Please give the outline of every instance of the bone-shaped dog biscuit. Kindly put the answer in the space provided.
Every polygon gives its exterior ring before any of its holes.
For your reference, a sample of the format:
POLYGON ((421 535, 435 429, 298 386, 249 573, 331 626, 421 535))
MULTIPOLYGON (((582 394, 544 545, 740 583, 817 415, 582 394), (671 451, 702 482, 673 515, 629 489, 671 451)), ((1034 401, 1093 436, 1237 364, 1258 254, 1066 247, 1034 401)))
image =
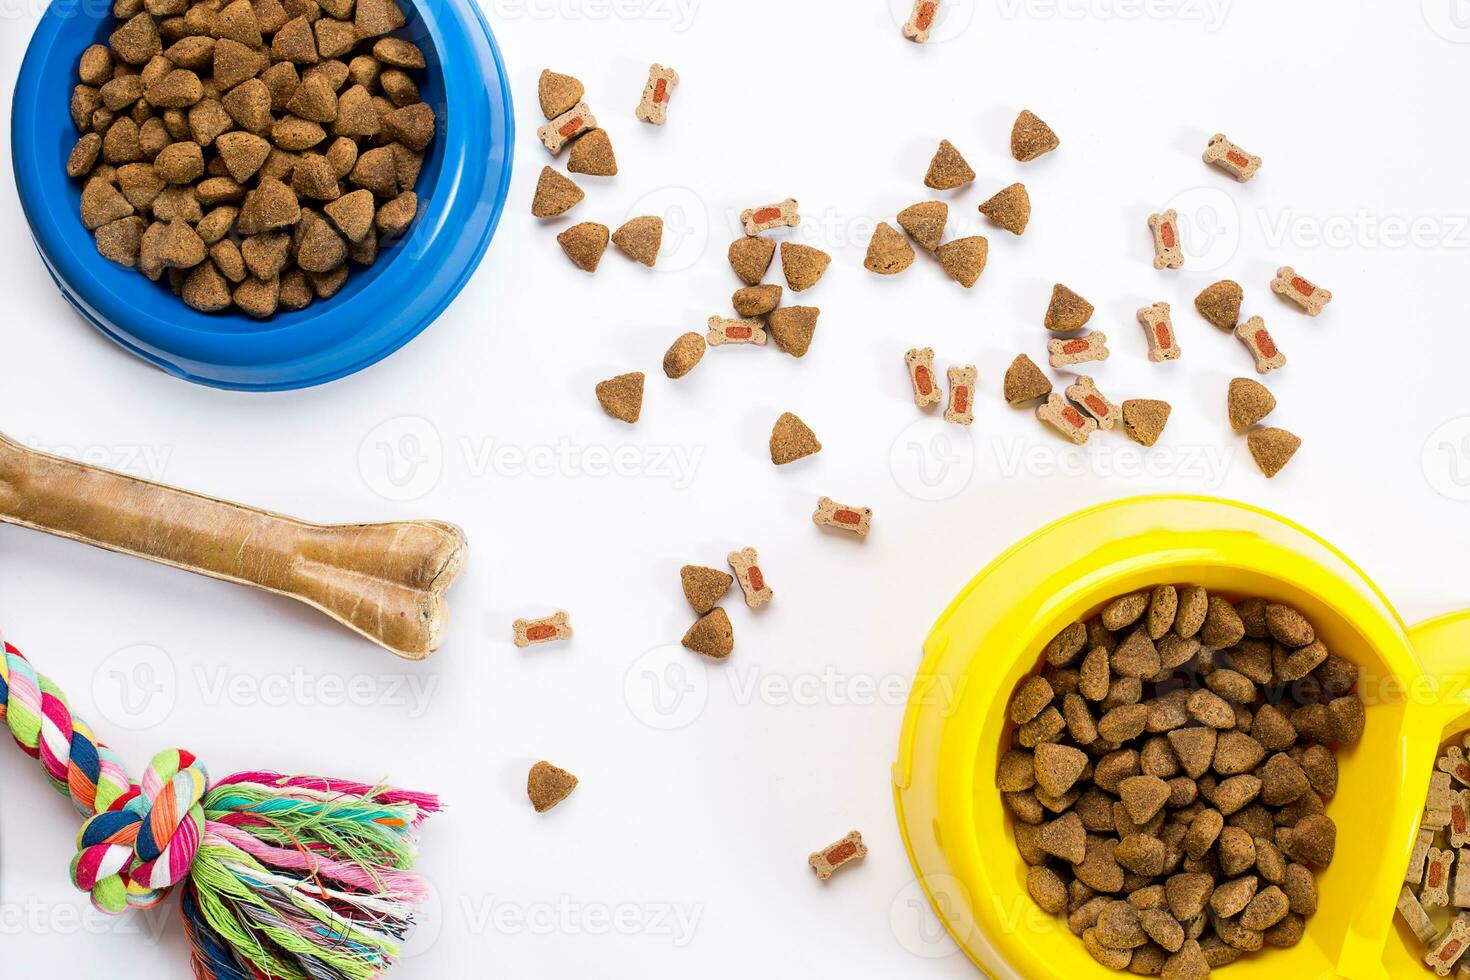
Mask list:
POLYGON ((1434 831, 1429 829, 1421 829, 1417 835, 1405 876, 1405 882, 1416 885, 1423 880, 1424 870, 1430 848, 1434 842, 1434 831))
POLYGON ((862 859, 869 852, 859 831, 854 830, 838 841, 809 856, 809 863, 820 880, 828 880, 836 870, 853 861, 862 859))
POLYGON ((1470 845, 1470 790, 1461 790, 1451 794, 1451 801, 1449 809, 1449 822, 1448 826, 1451 847, 1458 849, 1470 845))
POLYGON ((1177 341, 1177 336, 1173 327, 1170 304, 1162 301, 1138 310, 1137 317, 1144 330, 1149 349, 1148 357, 1150 361, 1157 362, 1178 359, 1182 352, 1177 341))
POLYGON ((1238 146, 1227 139, 1225 135, 1218 133, 1212 136, 1203 155, 1204 162, 1214 165, 1231 174, 1238 182, 1246 182, 1253 178, 1262 164, 1261 158, 1247 153, 1238 146))
POLYGON ((1159 213, 1151 214, 1148 218, 1148 224, 1153 234, 1155 252, 1154 265, 1155 269, 1178 269, 1184 265, 1184 256, 1180 242, 1177 211, 1169 209, 1159 213))
POLYGON ((1448 930, 1431 948, 1423 961, 1440 977, 1448 976, 1465 953, 1470 940, 1470 925, 1464 917, 1456 917, 1448 930))
POLYGON ((751 344, 763 347, 767 342, 767 334, 763 323, 760 319, 749 318, 735 319, 712 316, 707 319, 707 329, 706 340, 709 346, 714 347, 729 344, 751 344))
POLYGON ((1427 948, 1436 936, 1436 930, 1427 912, 1408 886, 1402 888, 1397 905, 1398 914, 1427 948))
POLYGON ((537 132, 538 137, 553 156, 559 155, 563 148, 572 140, 597 126, 595 118, 585 103, 578 102, 575 106, 539 128, 537 132))
POLYGON ((565 611, 558 611, 551 616, 533 620, 517 619, 513 624, 515 647, 522 648, 536 644, 568 639, 574 634, 569 623, 569 614, 565 611))
POLYGON ((943 414, 946 421, 967 426, 973 423, 974 401, 974 388, 977 377, 977 369, 974 365, 952 366, 946 370, 949 384, 949 402, 943 414))
POLYGON ((931 29, 938 14, 941 0, 915 0, 911 14, 907 22, 903 26, 902 32, 905 37, 917 43, 926 43, 930 38, 931 29))
POLYGON ((1461 749, 1455 746, 1450 746, 1445 750, 1445 754, 1437 761, 1437 769, 1442 773, 1447 774, 1463 786, 1470 787, 1470 765, 1461 749))
POLYGON ((679 83, 679 77, 676 71, 656 63, 650 66, 648 77, 640 103, 635 112, 636 117, 641 121, 654 125, 663 125, 666 120, 666 110, 673 88, 679 83))
POLYGON ((1110 353, 1106 345, 1106 335, 1101 331, 1095 331, 1083 337, 1068 339, 1053 339, 1048 341, 1049 361, 1053 367, 1059 368, 1085 362, 1106 360, 1110 353))
POLYGON ((1270 283, 1272 291, 1300 305, 1308 315, 1316 317, 1332 299, 1333 293, 1298 275, 1290 265, 1278 268, 1276 277, 1270 283))
POLYGON ((816 524, 850 532, 865 538, 870 530, 872 514, 871 508, 859 508, 838 504, 830 498, 823 496, 819 500, 812 519, 816 524))
POLYGON ((909 349, 904 356, 913 389, 915 404, 921 408, 940 403, 943 399, 943 395, 936 381, 933 364, 934 352, 932 348, 927 347, 920 349, 909 349))
POLYGON ((752 546, 739 550, 730 552, 727 556, 727 561, 734 572, 744 594, 747 605, 751 608, 757 608, 769 602, 773 596, 773 590, 766 582, 760 565, 757 551, 752 546))
POLYGON ((746 236, 754 236, 771 229, 784 226, 795 227, 800 224, 800 217, 797 210, 798 202, 793 198, 788 198, 781 202, 747 209, 741 212, 740 219, 744 225, 746 236))
POLYGON ((1085 444, 1090 436, 1098 428, 1098 423, 1092 418, 1084 415, 1075 407, 1069 404, 1057 393, 1053 392, 1048 396, 1048 400, 1036 409, 1036 414, 1039 419, 1051 425, 1065 436, 1078 445, 1085 444))
POLYGON ((1449 882, 1454 859, 1454 852, 1431 847, 1428 854, 1422 888, 1419 894, 1420 903, 1427 907, 1447 907, 1449 903, 1449 882))
POLYGON ((1077 382, 1067 387, 1066 395, 1071 401, 1080 406, 1096 420, 1099 429, 1112 430, 1121 417, 1121 408, 1110 401, 1096 388, 1094 379, 1089 376, 1080 376, 1077 382))
POLYGON ((1272 370, 1281 368, 1287 361, 1286 356, 1280 351, 1271 335, 1267 330, 1263 318, 1254 316, 1235 328, 1234 333, 1252 355, 1258 373, 1265 374, 1272 370))

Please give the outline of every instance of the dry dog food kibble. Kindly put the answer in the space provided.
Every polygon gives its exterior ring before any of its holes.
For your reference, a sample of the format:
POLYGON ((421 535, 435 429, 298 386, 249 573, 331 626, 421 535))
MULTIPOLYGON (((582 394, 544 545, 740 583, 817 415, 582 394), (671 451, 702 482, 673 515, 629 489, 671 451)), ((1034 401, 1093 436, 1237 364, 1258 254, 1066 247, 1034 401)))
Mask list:
POLYGON ((794 292, 801 292, 816 284, 825 272, 832 259, 827 253, 814 247, 790 242, 782 242, 780 248, 783 274, 790 289, 794 292))
POLYGON ((824 496, 819 498, 817 507, 813 514, 813 520, 817 525, 829 527, 850 532, 865 538, 870 530, 872 514, 871 508, 859 508, 838 504, 830 498, 824 496))
POLYGON ((988 240, 982 236, 969 236, 942 244, 935 250, 935 254, 948 276, 967 288, 973 287, 984 270, 988 256, 988 240))
POLYGON ((1051 128, 1043 121, 1029 110, 1023 110, 1014 122, 1010 140, 1010 147, 1013 158, 1021 162, 1028 162, 1059 147, 1059 139, 1051 128))
POLYGON ((695 368, 702 358, 707 347, 706 339, 696 332, 687 332, 676 339, 665 354, 663 361, 663 369, 667 377, 674 379, 682 378, 695 368))
POLYGON ((727 560, 733 570, 745 596, 745 601, 750 608, 758 608, 769 602, 773 596, 773 591, 766 581, 760 565, 757 551, 752 546, 728 553, 727 560))
POLYGON ((907 269, 915 260, 915 253, 912 247, 899 232, 886 222, 879 222, 870 241, 865 259, 864 266, 870 271, 880 275, 894 275, 907 269))
POLYGON ((1229 384, 1227 398, 1227 410, 1230 423, 1235 431, 1245 431, 1266 417, 1276 406, 1276 399, 1266 387, 1253 379, 1245 378, 1234 378, 1229 384))
MULTIPOLYGON (((558 216, 569 210, 584 199, 584 192, 571 180, 550 167, 544 167, 538 180, 532 204, 532 215, 539 218, 546 218, 558 216)), ((331 205, 326 210, 341 230, 342 221, 332 214, 331 205)), ((351 220, 344 213, 343 220, 351 220)), ((370 197, 367 204, 371 205, 370 197)))
POLYGON ((1122 403, 1122 419, 1125 432, 1130 439, 1145 447, 1151 447, 1156 443, 1164 428, 1171 412, 1171 406, 1166 401, 1150 399, 1128 399, 1122 403))
POLYGON ((784 352, 798 358, 803 357, 811 345, 820 312, 819 308, 802 306, 776 308, 766 317, 766 326, 777 347, 784 352))
POLYGON ((949 402, 944 412, 945 421, 968 426, 973 423, 974 399, 974 388, 977 378, 977 369, 974 365, 952 366, 946 370, 949 384, 949 402))
POLYGON ((771 461, 776 465, 783 465, 820 452, 821 445, 814 433, 798 416, 790 412, 785 412, 777 420, 773 426, 769 440, 769 449, 771 461))
POLYGON ((1090 436, 1097 428, 1097 422, 1092 418, 1084 415, 1076 408, 1068 403, 1059 395, 1052 393, 1044 404, 1038 407, 1036 413, 1038 418, 1050 425, 1063 435, 1078 445, 1085 444, 1090 436))
POLYGON ((1209 141, 1203 156, 1205 162, 1216 166, 1231 174, 1238 182, 1246 182, 1253 178, 1262 164, 1261 158, 1249 154, 1231 142, 1222 134, 1216 133, 1209 141))
POLYGON ((615 176, 618 172, 616 157, 610 138, 606 131, 600 128, 591 130, 572 144, 567 165, 569 172, 598 176, 615 176))
POLYGON ((536 130, 538 137, 553 156, 557 156, 571 142, 583 134, 597 127, 596 119, 585 103, 578 103, 536 130))
POLYGON ((656 216, 638 216, 627 221, 611 235, 611 241, 622 251, 633 259, 650 268, 654 266, 661 246, 663 227, 663 218, 656 216))
POLYGON ((719 570, 702 566, 685 565, 680 570, 681 584, 685 597, 697 614, 703 615, 711 611, 727 591, 733 580, 731 575, 719 570))
POLYGON ((1155 269, 1178 269, 1184 265, 1184 257, 1180 243, 1177 212, 1171 208, 1163 212, 1149 215, 1148 224, 1153 234, 1155 252, 1154 265, 1155 269))
POLYGON ((946 139, 941 141, 931 161, 924 180, 925 185, 933 189, 948 190, 960 187, 973 181, 976 175, 955 146, 946 139))
POLYGON ((1178 344, 1172 321, 1170 305, 1164 301, 1138 310, 1137 317, 1145 332, 1149 350, 1148 356, 1151 361, 1160 362, 1179 358, 1182 352, 1178 344))
POLYGON ((1031 209, 1028 193, 1023 183, 1012 183, 979 206, 979 211, 996 224, 1018 236, 1024 232, 1029 221, 1031 209))
POLYGON ((536 644, 569 639, 573 634, 567 611, 558 611, 551 616, 535 620, 517 619, 513 624, 514 645, 521 648, 536 644))
POLYGON ((1243 291, 1239 284, 1231 280, 1223 280, 1213 284, 1202 291, 1195 299, 1195 308, 1206 320, 1223 330, 1234 330, 1238 322, 1243 296, 1243 291))
POLYGON ((909 349, 904 356, 914 394, 915 405, 921 408, 940 403, 943 399, 943 395, 937 383, 933 364, 934 352, 932 348, 927 347, 920 349, 909 349))
POLYGON ((595 222, 583 222, 565 230, 557 236, 557 240, 570 261, 579 268, 590 273, 595 272, 599 265, 610 237, 610 231, 606 226, 595 222))
POLYGON ((1094 311, 1093 305, 1071 289, 1061 284, 1055 283, 1044 319, 1046 329, 1057 332, 1064 332, 1080 329, 1088 322, 1094 311))
POLYGON ((1286 362, 1286 357, 1279 349, 1265 326, 1264 320, 1258 316, 1254 316, 1235 328, 1234 334, 1252 355, 1258 373, 1265 374, 1272 370, 1282 367, 1286 362))
POLYGON ((609 416, 631 424, 637 422, 640 417, 645 378, 643 372, 631 372, 600 382, 596 385, 595 392, 599 404, 609 416))
POLYGON ((683 646, 692 651, 714 659, 725 659, 733 650, 733 630, 727 614, 721 607, 715 607, 692 625, 681 640, 683 646))
POLYGON ((1100 331, 1095 331, 1081 337, 1069 339, 1052 339, 1048 341, 1049 362, 1055 369, 1086 362, 1107 360, 1110 353, 1106 345, 1106 335, 1100 331))
POLYGON ((1335 785, 1332 746, 1353 744, 1362 734, 1356 667, 1328 652, 1294 684, 1272 666, 1272 642, 1288 657, 1321 642, 1297 610, 1253 597, 1234 603, 1195 586, 1163 585, 1113 598, 1085 621, 1071 623, 1044 647, 1042 668, 1019 683, 1008 710, 1011 733, 995 780, 1001 803, 1010 813, 1031 896, 1050 914, 1067 915, 1067 925, 1097 962, 1118 970, 1195 978, 1248 952, 1297 943, 1319 902, 1314 875, 1332 863, 1337 829, 1328 812, 1335 785))
POLYGON ((779 285, 748 286, 737 290, 732 296, 732 305, 736 313, 742 317, 753 317, 767 315, 779 305, 783 290, 779 285))
MULTIPOLYGON (((1463 963, 1470 939, 1470 859, 1470 814, 1470 793, 1460 788, 1470 783, 1470 768, 1461 745, 1449 744, 1436 761, 1418 830, 1397 904, 1397 913, 1424 948, 1424 964, 1441 976, 1447 976, 1459 966, 1459 975, 1466 973, 1463 963)), ((1470 735, 1462 736, 1463 747, 1470 747, 1470 735)))
POLYGON ((868 850, 859 831, 854 830, 840 840, 809 856, 808 863, 819 879, 824 881, 830 878, 836 870, 867 855, 868 850))
POLYGON ((1003 390, 1005 400, 1013 407, 1050 394, 1052 390, 1052 383, 1027 355, 1019 354, 1008 368, 1004 377, 1003 390))
POLYGON ((763 323, 757 318, 734 319, 712 316, 707 321, 706 342, 712 347, 730 344, 749 344, 764 346, 767 341, 767 335, 763 323))
POLYGON ((1268 478, 1274 477, 1289 462, 1301 445, 1301 441, 1299 437, 1284 429, 1269 427, 1251 431, 1247 437, 1248 449, 1258 466, 1268 478))
POLYGON ((578 778, 566 771, 543 760, 534 764, 528 773, 527 788, 528 796, 536 812, 541 813, 549 810, 568 797, 578 784, 578 778))
POLYGON ((1271 281, 1271 289, 1277 294, 1287 298, 1299 305, 1310 316, 1317 316, 1332 299, 1331 292, 1296 274, 1291 266, 1283 266, 1277 270, 1276 278, 1271 281))
POLYGON ((585 93, 584 84, 574 77, 544 69, 539 78, 538 85, 538 99, 545 118, 551 120, 561 115, 579 103, 585 93))
POLYGON ((665 124, 667 108, 673 89, 679 83, 679 76, 673 69, 654 63, 650 67, 642 98, 635 112, 636 117, 641 121, 658 126, 665 124))
POLYGON ((780 227, 797 227, 800 223, 800 216, 797 210, 798 202, 792 197, 778 203, 749 208, 741 212, 740 219, 748 236, 756 236, 768 230, 780 227))
POLYGON ((776 243, 768 238, 760 237, 742 237, 731 244, 728 250, 728 259, 733 269, 742 281, 752 286, 760 284, 769 268, 776 250, 776 243))
POLYGON ((915 0, 909 19, 903 25, 902 32, 904 37, 921 44, 929 40, 931 30, 939 9, 941 0, 915 0))
POLYGON ((1100 429, 1110 431, 1121 418, 1121 410, 1117 405, 1111 402, 1097 389, 1093 378, 1084 375, 1066 389, 1066 397, 1082 408, 1095 419, 1100 429))
POLYGON ((948 217, 948 205, 941 201, 929 201, 913 204, 897 214, 898 223, 918 245, 931 253, 938 248, 942 241, 948 217))

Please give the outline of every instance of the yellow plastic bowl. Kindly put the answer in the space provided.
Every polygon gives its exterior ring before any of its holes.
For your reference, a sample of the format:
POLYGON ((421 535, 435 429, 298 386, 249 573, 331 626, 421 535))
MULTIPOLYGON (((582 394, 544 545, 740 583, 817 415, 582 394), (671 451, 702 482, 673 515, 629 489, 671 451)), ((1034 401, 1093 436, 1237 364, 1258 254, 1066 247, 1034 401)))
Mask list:
POLYGON ((1470 651, 1470 612, 1438 619, 1409 631, 1368 576, 1327 542, 1288 520, 1246 504, 1202 497, 1160 496, 1128 499, 1082 511, 1042 529, 1009 549, 979 574, 945 611, 924 644, 925 656, 907 706, 893 778, 899 824, 916 874, 949 933, 977 966, 994 978, 1117 978, 1090 957, 1062 920, 1040 912, 1025 891, 1025 872, 995 782, 996 766, 1009 735, 1006 706, 1019 683, 1039 666, 1044 645, 1067 624, 1092 614, 1117 594, 1166 583, 1187 583, 1238 596, 1259 596, 1294 605, 1312 621, 1328 648, 1360 665, 1360 693, 1367 704, 1365 733, 1359 745, 1339 751, 1340 785, 1327 810, 1338 826, 1336 860, 1319 878, 1321 901, 1297 947, 1249 955, 1227 969, 1237 979, 1425 977, 1417 942, 1393 915, 1439 745, 1470 725, 1462 651, 1470 651))

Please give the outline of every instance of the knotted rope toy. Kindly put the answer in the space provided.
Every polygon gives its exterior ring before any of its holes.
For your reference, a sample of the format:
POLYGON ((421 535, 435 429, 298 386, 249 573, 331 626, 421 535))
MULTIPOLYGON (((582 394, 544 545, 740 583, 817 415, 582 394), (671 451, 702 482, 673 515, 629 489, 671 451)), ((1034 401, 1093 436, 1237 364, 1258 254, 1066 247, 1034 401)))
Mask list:
POLYGON ((211 783, 203 765, 189 752, 172 748, 154 756, 138 785, 131 781, 117 755, 72 714, 62 691, 11 645, 0 640, 0 718, 22 750, 38 761, 50 782, 86 816, 70 871, 73 881, 101 911, 114 914, 160 904, 174 885, 181 887, 180 908, 198 980, 368 980, 392 965, 427 887, 412 871, 415 828, 441 807, 435 796, 316 777, 289 777, 266 771, 243 772, 211 783))

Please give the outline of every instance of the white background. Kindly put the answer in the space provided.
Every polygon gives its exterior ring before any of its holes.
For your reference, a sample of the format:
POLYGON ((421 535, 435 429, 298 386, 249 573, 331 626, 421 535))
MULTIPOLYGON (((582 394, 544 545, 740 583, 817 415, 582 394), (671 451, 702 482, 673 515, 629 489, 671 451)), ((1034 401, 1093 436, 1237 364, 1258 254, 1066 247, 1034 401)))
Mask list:
MULTIPOLYGON (((356 377, 313 390, 271 395, 223 393, 173 380, 112 346, 64 305, 35 258, 9 178, 0 194, 5 308, 0 430, 32 445, 324 522, 433 516, 461 523, 473 544, 444 649, 420 666, 397 661, 302 606, 21 530, 0 527, 0 625, 137 770, 157 748, 187 745, 220 774, 256 766, 370 779, 441 791, 452 809, 426 826, 421 863, 437 894, 398 977, 514 977, 973 976, 922 904, 896 830, 889 782, 904 694, 928 626, 949 598, 1001 548, 1043 523, 1100 500, 1160 489, 1224 494, 1274 508, 1325 534, 1374 575, 1409 622, 1467 604, 1463 557, 1470 543, 1470 407, 1464 395, 1468 216, 1463 115, 1470 9, 1462 0, 1267 3, 1262 0, 950 0, 927 48, 900 37, 905 0, 486 0, 517 98, 517 157, 509 207, 483 266, 447 314, 412 345, 356 377), (827 277, 798 300, 823 310, 811 354, 799 361, 772 349, 717 349, 678 384, 658 371, 668 342, 723 312, 737 283, 724 258, 740 208, 795 195, 807 222, 792 235, 833 253, 827 277), (1076 450, 1000 399, 1001 374, 1016 352, 1045 355, 1042 312, 1054 280, 1092 299, 1114 355, 1092 372, 1111 398, 1165 397, 1175 410, 1160 444, 1146 453, 1115 432, 1076 450), (980 177, 950 199, 952 234, 987 234, 990 265, 973 291, 948 281, 927 255, 892 280, 867 274, 861 260, 873 223, 931 195, 920 182, 939 138, 955 141, 980 177), (1192 312, 1193 294, 1225 275, 1246 286, 1246 312, 1264 315, 1291 363, 1267 380, 1281 403, 1270 421, 1302 435, 1301 453, 1268 483, 1224 418, 1227 380, 1253 372, 1243 348, 1192 312), (566 220, 538 225, 528 207, 546 153, 536 140, 535 77, 547 66, 579 76, 619 155, 617 178, 579 178, 589 196, 566 220), (758 615, 730 600, 737 646, 728 663, 708 666, 676 646, 691 618, 676 573, 755 544, 777 598, 758 615), (611 249, 592 277, 571 267, 553 239, 572 220, 620 221, 650 211, 669 222, 660 268, 649 272, 611 249), (921 345, 981 371, 977 421, 966 432, 913 409, 901 355, 921 345), (777 470, 766 457, 770 423, 785 409, 801 414, 825 444, 820 456, 777 470), (601 414, 591 392, 596 381, 632 369, 649 373, 642 421, 630 428, 601 414), (1171 203, 1180 211, 1191 259, 1183 272, 1155 272, 1145 216, 1171 203), (536 816, 525 799, 525 771, 544 757, 580 775, 581 788, 554 812, 536 816), (1158 299, 1173 302, 1184 358, 1151 365, 1133 311, 1158 299), (974 206, 1015 179, 1028 184, 1035 212, 1022 239, 985 225, 974 206), (1314 321, 1268 292, 1274 267, 1288 263, 1334 291, 1334 303, 1314 321), (1061 134, 1061 150, 1025 166, 1008 156, 1010 122, 1029 106, 1061 134), (808 518, 821 493, 875 510, 866 543, 819 532, 808 518), (822 887, 806 867, 806 853, 860 827, 872 854, 822 887), (682 77, 662 131, 632 115, 650 61, 676 66, 682 77), (565 607, 578 631, 571 644, 514 650, 510 620, 565 607), (1241 186, 1198 159, 1217 129, 1266 159, 1259 178, 1241 186)), ((66 881, 78 819, 28 758, 0 754, 0 942, 6 975, 186 977, 188 960, 172 911, 104 921, 66 881)), ((36 14, 12 1, 0 38, 0 65, 11 86, 36 14)))

